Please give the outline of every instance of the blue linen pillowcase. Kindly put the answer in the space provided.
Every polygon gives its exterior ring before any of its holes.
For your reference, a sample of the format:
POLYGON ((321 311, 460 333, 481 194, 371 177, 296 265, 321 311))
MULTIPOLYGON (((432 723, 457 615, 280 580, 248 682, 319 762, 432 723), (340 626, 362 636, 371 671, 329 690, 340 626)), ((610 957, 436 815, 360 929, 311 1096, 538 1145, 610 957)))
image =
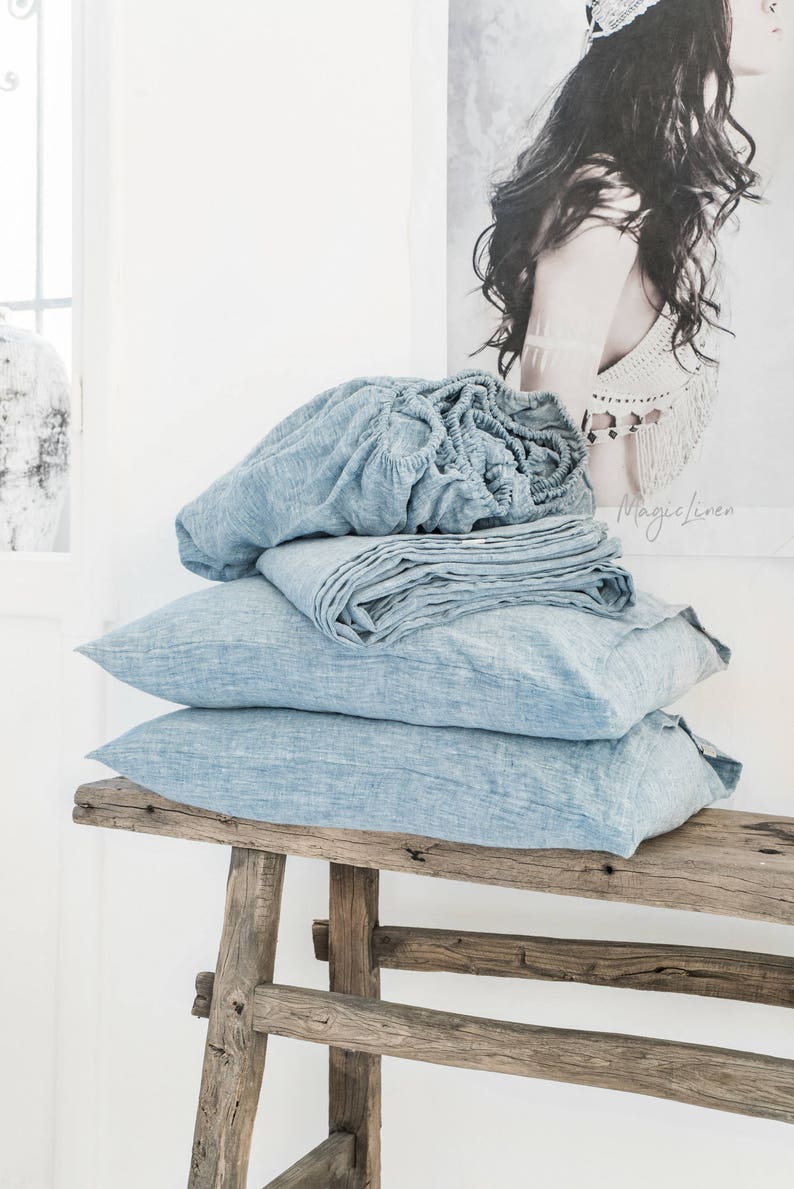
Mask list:
POLYGON ((629 858, 644 838, 667 832, 713 801, 724 798, 736 787, 742 765, 694 735, 681 717, 653 711, 620 740, 581 742, 541 739, 454 727, 433 727, 279 708, 220 710, 191 708, 174 711, 139 725, 88 754, 130 780, 172 800, 234 816, 289 825, 395 832, 488 846, 538 849, 557 848, 607 852, 629 858))
POLYGON ((212 708, 271 706, 398 720, 419 725, 469 727, 523 735, 573 739, 619 738, 647 713, 675 701, 699 681, 728 666, 729 648, 705 631, 692 607, 666 604, 645 592, 619 618, 603 618, 575 608, 519 605, 472 613, 450 624, 427 627, 386 646, 352 650, 328 638, 264 577, 257 575, 195 591, 75 649, 119 679, 154 696, 189 706, 212 708))

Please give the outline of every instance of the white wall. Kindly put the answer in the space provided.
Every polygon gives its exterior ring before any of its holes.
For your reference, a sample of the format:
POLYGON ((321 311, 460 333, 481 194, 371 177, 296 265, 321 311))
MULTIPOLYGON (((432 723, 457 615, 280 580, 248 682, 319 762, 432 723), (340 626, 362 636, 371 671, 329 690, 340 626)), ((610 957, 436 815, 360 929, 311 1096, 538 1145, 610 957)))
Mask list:
MULTIPOLYGON (((30 911, 47 925, 34 948, 18 927, 9 934, 23 971, 8 1003, 29 1034, 48 1018, 34 1051, 41 1060, 22 1086, 36 1117, 8 1097, 12 1144, 0 1146, 0 1185, 30 1189, 172 1189, 186 1180, 205 1024, 190 1017, 193 976, 215 961, 228 855, 221 847, 67 827, 68 801, 77 779, 98 779, 108 770, 77 758, 91 747, 169 706, 95 675, 68 647, 202 584, 179 567, 172 522, 175 512, 294 406, 332 382, 368 371, 440 374, 444 367, 443 168, 432 148, 443 144, 443 3, 302 0, 283 7, 244 0, 227 10, 203 0, 88 2, 86 52, 90 61, 86 222, 93 249, 86 277, 85 439, 88 512, 61 638, 69 684, 62 699, 60 809, 49 756, 28 757, 45 728, 41 698, 12 696, 11 766, 3 769, 24 796, 46 787, 50 799, 22 811, 12 899, 32 860, 23 845, 41 829, 46 860, 61 864, 58 886, 30 897, 30 911), (41 1084, 55 1069, 55 1089, 48 1101, 41 1084), (60 834, 53 838, 48 815, 60 813, 60 834)), ((720 1184, 721 1189, 781 1184, 794 1150, 794 1129, 633 1096, 384 1061, 384 1189, 472 1189, 527 1180, 543 1188, 627 1189, 720 1184)), ((791 779, 785 743, 790 718, 788 613, 794 588, 789 562, 644 559, 636 570, 644 587, 695 604, 709 625, 736 647, 736 665, 687 700, 697 729, 732 747, 749 765, 737 805, 790 813, 791 779)), ((598 989, 384 972, 385 997, 520 1020, 652 1034, 794 1056, 794 1035, 783 1010, 598 989)), ((794 935, 781 927, 386 875, 383 879, 383 921, 720 945, 794 953, 794 935)), ((274 1039, 255 1138, 250 1185, 259 1187, 319 1139, 325 1130, 326 1050, 274 1039)), ((327 911, 326 867, 290 859, 276 978, 321 987, 328 974, 312 957, 309 922, 327 911)), ((57 691, 50 628, 42 627, 28 656, 7 653, 16 679, 57 691)))

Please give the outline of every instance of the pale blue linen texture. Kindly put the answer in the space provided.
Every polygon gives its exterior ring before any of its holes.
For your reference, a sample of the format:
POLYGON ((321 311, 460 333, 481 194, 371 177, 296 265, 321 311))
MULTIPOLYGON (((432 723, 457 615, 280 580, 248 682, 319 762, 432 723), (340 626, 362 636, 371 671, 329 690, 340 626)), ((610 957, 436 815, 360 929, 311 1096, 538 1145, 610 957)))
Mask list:
POLYGON ((692 608, 637 595, 631 576, 616 563, 621 544, 597 521, 584 437, 552 393, 515 393, 490 374, 471 369, 439 382, 411 378, 365 377, 334 386, 289 415, 240 462, 180 511, 175 522, 180 556, 188 570, 222 584, 191 594, 77 649, 132 686, 188 706, 133 728, 87 755, 164 797, 225 814, 291 825, 391 832, 508 848, 598 850, 629 857, 644 838, 666 832, 736 787, 742 765, 692 733, 683 718, 659 710, 729 662, 730 651, 704 629, 692 608))
POLYGON ((277 706, 428 725, 480 728, 508 733, 571 739, 618 738, 649 712, 677 701, 697 682, 727 668, 730 650, 705 630, 692 607, 668 604, 644 592, 617 618, 598 617, 576 608, 522 605, 477 612, 445 625, 430 626, 387 646, 352 650, 333 642, 264 577, 257 575, 197 590, 77 648, 117 678, 152 695, 186 706, 214 708, 277 706))
POLYGON ((522 604, 542 604, 555 607, 577 607, 598 615, 618 616, 635 601, 633 577, 614 560, 621 555, 621 541, 609 537, 606 525, 589 517, 560 515, 531 523, 494 527, 475 534, 427 534, 374 537, 351 536, 293 541, 262 552, 256 568, 269 579, 327 636, 351 647, 368 647, 390 643, 431 624, 443 624, 480 610, 522 604))
POLYGON ((423 532, 466 533, 483 528, 527 522, 558 513, 592 514, 595 506, 584 438, 555 394, 514 392, 490 373, 469 368, 441 381, 386 376, 357 378, 327 389, 291 413, 237 464, 179 512, 175 525, 181 559, 189 570, 211 580, 228 580, 251 574, 262 550, 304 536, 356 534, 370 536, 423 532))
POLYGON ((497 847, 603 851, 629 858, 643 839, 673 829, 703 807, 726 796, 736 786, 741 766, 716 749, 711 760, 702 754, 703 741, 692 734, 683 719, 657 710, 617 741, 557 741, 453 727, 428 727, 288 709, 188 709, 174 711, 139 725, 88 754, 124 776, 172 800, 239 817, 293 825, 395 832, 497 847))

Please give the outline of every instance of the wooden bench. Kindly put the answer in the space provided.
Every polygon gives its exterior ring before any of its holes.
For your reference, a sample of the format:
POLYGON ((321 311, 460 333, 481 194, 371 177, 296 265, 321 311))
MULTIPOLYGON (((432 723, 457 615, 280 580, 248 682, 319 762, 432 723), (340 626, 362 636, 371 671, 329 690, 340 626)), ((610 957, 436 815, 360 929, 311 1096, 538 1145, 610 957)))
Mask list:
POLYGON ((377 1189, 380 1184, 380 1055, 634 1092, 794 1124, 794 1060, 658 1039, 505 1022, 381 1001, 379 968, 470 973, 703 995, 794 1008, 794 958, 716 949, 385 927, 378 924, 378 871, 382 869, 471 882, 794 924, 794 819, 705 809, 678 830, 644 843, 630 860, 593 852, 494 849, 397 834, 278 825, 231 817, 170 801, 120 777, 81 785, 74 798, 76 823, 218 843, 232 847, 217 970, 198 974, 193 1012, 209 1019, 188 1189, 245 1189, 251 1137, 269 1033, 329 1045, 329 1136, 266 1189, 377 1189), (329 992, 272 983, 286 855, 319 858, 330 862, 330 919, 313 923, 315 955, 329 965, 329 992))

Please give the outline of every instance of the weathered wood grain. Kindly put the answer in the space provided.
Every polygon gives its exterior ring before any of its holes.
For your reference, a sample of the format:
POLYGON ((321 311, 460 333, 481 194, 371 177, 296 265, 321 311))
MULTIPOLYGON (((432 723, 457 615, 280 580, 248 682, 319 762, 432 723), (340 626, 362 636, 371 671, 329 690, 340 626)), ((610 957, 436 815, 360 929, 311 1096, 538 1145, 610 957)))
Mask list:
MULTIPOLYGON (((215 974, 211 971, 198 973, 195 980, 195 989, 196 993, 191 1011, 192 1015, 202 1018, 208 1018, 213 991, 215 974)), ((326 957, 327 961, 327 940, 326 943, 326 957)))
POLYGON ((254 998, 254 1027, 280 1036, 453 1067, 484 1070, 635 1093, 794 1124, 794 1060, 657 1039, 520 1024, 283 985, 257 987, 254 998))
POLYGON ((680 909, 775 922, 794 923, 794 819, 722 810, 705 809, 677 830, 643 843, 631 859, 622 859, 605 853, 480 847, 406 835, 272 824, 227 816, 170 801, 120 777, 80 785, 75 796, 75 822, 318 858, 347 865, 407 872, 448 879, 535 890, 543 892, 680 909))
POLYGON ((336 1187, 343 1182, 338 1179, 345 1175, 354 1167, 355 1157, 355 1138, 351 1135, 340 1131, 332 1134, 314 1149, 267 1185, 264 1189, 325 1189, 332 1184, 336 1187))
MULTIPOLYGON (((372 932, 377 923, 379 878, 378 870, 358 868, 330 863, 329 978, 331 990, 373 1000, 380 995, 380 974, 372 954, 372 932)), ((355 1167, 338 1180, 339 1189, 380 1189, 381 1179, 380 1139, 381 1119, 381 1055, 373 1055, 332 1046, 329 1050, 329 1132, 344 1131, 355 1135, 355 1167)))
MULTIPOLYGON (((573 982, 593 985, 699 995, 775 1006, 794 1008, 794 958, 721 949, 640 943, 567 939, 421 928, 377 926, 372 941, 374 959, 380 968, 425 972, 445 972, 536 980, 573 982)), ((328 961, 328 921, 313 922, 314 955, 321 961, 328 961)), ((211 992, 211 975, 202 975, 202 990, 211 992)))
POLYGON ((252 1131, 265 1061, 266 1037, 253 1030, 254 987, 270 982, 273 976, 285 860, 284 855, 234 847, 231 853, 223 927, 211 1003, 191 1161, 188 1189, 245 1189, 252 1131))

